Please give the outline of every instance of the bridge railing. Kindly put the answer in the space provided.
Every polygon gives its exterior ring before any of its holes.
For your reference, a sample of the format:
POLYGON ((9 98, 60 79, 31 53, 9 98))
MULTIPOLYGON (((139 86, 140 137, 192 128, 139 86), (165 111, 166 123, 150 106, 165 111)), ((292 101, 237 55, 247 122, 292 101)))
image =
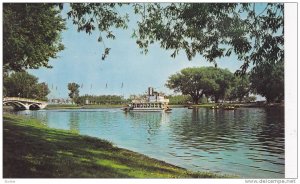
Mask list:
POLYGON ((22 98, 18 97, 4 97, 3 101, 22 101, 29 102, 33 103, 31 102, 36 103, 48 103, 46 101, 42 101, 33 99, 22 98))

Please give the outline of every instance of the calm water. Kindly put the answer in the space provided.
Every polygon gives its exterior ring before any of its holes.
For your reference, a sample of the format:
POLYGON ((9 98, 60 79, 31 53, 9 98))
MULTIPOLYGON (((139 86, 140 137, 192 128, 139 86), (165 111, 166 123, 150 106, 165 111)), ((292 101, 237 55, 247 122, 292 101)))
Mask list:
POLYGON ((118 109, 76 110, 51 110, 29 111, 21 111, 20 113, 40 119, 50 127, 76 131, 81 134, 101 138, 113 142, 116 146, 125 148, 195 171, 201 171, 205 170, 227 174, 234 174, 244 178, 284 178, 284 109, 241 108, 234 111, 214 110, 202 108, 192 110, 190 109, 177 108, 173 109, 172 113, 150 112, 135 112, 125 113, 118 109))

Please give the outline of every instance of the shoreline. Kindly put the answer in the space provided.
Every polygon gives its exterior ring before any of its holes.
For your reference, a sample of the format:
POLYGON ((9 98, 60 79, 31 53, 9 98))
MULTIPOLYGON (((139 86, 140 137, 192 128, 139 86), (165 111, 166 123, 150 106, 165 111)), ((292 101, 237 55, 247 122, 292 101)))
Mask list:
MULTIPOLYGON (((124 107, 124 104, 98 105, 85 105, 81 106, 68 104, 56 104, 54 105, 50 104, 44 109, 48 110, 57 109, 99 109, 116 108, 120 108, 124 107)), ((279 103, 267 104, 247 103, 224 103, 225 105, 236 106, 240 108, 244 108, 242 107, 249 108, 261 108, 284 107, 284 104, 279 103)), ((189 106, 199 108, 210 108, 218 104, 214 103, 205 103, 207 104, 203 104, 185 105, 169 105, 171 109, 172 108, 185 108, 189 106)))
POLYGON ((3 117, 3 131, 4 135, 3 146, 3 178, 73 178, 77 177, 86 178, 222 178, 227 177, 236 178, 236 176, 231 176, 218 174, 205 171, 197 172, 189 171, 183 168, 125 149, 116 147, 111 143, 105 140, 81 135, 75 132, 55 129, 48 127, 37 120, 22 116, 5 113, 3 117))

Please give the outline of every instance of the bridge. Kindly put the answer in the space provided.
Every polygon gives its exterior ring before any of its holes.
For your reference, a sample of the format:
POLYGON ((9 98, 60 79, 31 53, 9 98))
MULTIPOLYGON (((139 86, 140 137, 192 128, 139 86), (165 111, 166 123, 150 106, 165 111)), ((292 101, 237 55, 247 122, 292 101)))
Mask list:
POLYGON ((32 99, 23 98, 15 97, 5 97, 3 100, 3 105, 10 105, 14 107, 14 109, 19 110, 34 110, 43 109, 47 106, 47 102, 43 101, 36 100, 32 99))

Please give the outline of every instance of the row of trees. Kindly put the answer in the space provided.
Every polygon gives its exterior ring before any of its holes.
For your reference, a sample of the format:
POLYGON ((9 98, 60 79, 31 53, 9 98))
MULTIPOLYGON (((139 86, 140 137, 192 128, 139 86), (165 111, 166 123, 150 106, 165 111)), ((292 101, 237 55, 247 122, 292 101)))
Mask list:
POLYGON ((192 102, 192 100, 191 96, 187 95, 170 95, 166 97, 169 99, 169 104, 176 105, 184 105, 188 102, 192 102))
POLYGON ((240 101, 244 100, 249 101, 253 100, 249 96, 250 93, 259 94, 266 98, 268 102, 281 102, 284 98, 284 70, 283 65, 271 65, 267 64, 264 68, 254 68, 249 74, 241 75, 235 75, 228 70, 214 67, 187 68, 180 71, 180 72, 170 76, 166 84, 167 87, 174 90, 174 92, 180 92, 184 95, 190 95, 194 103, 197 104, 204 95, 211 98, 217 103, 220 99, 232 101, 236 100, 240 101))
MULTIPOLYGON (((217 102, 221 99, 230 101, 239 100, 249 101, 254 100, 249 97, 249 93, 259 94, 265 97, 268 102, 281 102, 284 98, 284 66, 282 62, 275 65, 265 64, 265 66, 260 68, 255 68, 248 74, 240 76, 235 75, 228 70, 214 67, 187 68, 180 71, 180 72, 170 76, 166 84, 168 88, 172 89, 176 92, 180 92, 184 95, 170 96, 169 95, 170 103, 175 104, 183 104, 188 101, 192 101, 196 104, 198 104, 200 99, 205 95, 205 97, 209 97, 217 102)), ((43 82, 38 84, 38 78, 26 72, 14 72, 9 75, 5 73, 3 83, 3 96, 9 96, 29 98, 43 100, 47 100, 47 96, 50 92, 47 84, 43 82)), ((75 83, 69 83, 68 88, 70 91, 69 96, 76 104, 85 104, 88 99, 88 103, 97 104, 120 104, 128 102, 120 96, 114 95, 90 96, 92 95, 79 96, 79 85, 75 83)), ((131 96, 131 98, 137 98, 132 96, 131 96)))
POLYGON ((75 100, 76 104, 84 105, 87 104, 93 104, 97 105, 108 104, 121 104, 128 103, 128 100, 124 99, 122 96, 114 95, 102 95, 98 96, 90 95, 83 95, 85 96, 80 96, 75 100))
MULTIPOLYGON (((28 98, 47 101, 47 96, 50 92, 48 86, 45 82, 39 83, 38 78, 26 72, 14 72, 9 75, 5 73, 3 84, 3 95, 6 96, 15 97, 28 98)), ((89 95, 79 96, 79 84, 72 82, 74 83, 68 83, 69 95, 73 102, 77 104, 83 105, 87 103, 88 104, 122 104, 128 102, 128 100, 125 100, 123 97, 115 95, 103 95, 97 96, 89 95)))
POLYGON ((28 98, 40 100, 47 100, 47 96, 50 92, 50 91, 47 84, 43 82, 41 83, 38 82, 38 78, 26 72, 15 72, 10 74, 11 75, 5 74, 3 77, 3 96, 20 97, 24 98, 28 98))

